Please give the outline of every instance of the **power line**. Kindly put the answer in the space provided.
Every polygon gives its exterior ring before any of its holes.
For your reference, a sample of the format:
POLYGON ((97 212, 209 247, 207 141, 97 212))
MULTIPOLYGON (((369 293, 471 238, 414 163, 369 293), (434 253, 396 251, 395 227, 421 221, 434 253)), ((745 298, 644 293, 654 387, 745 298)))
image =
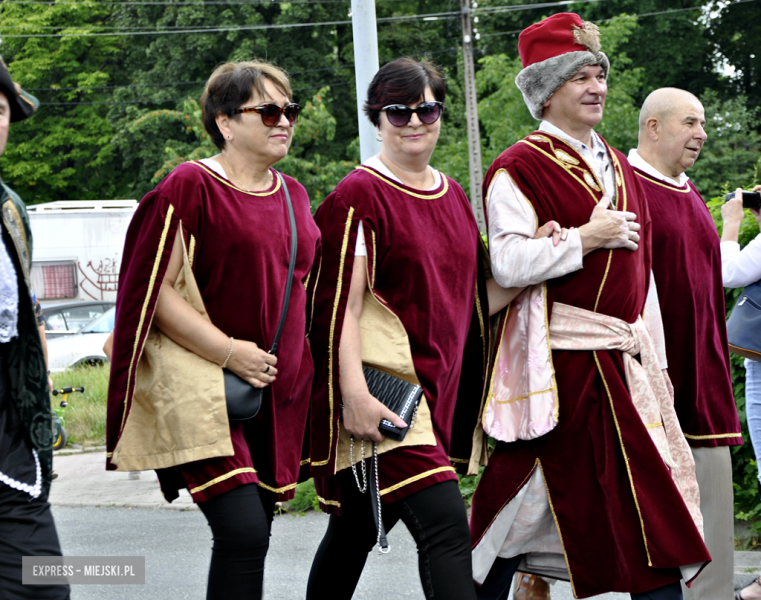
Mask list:
MULTIPOLYGON (((670 14, 696 10, 702 10, 705 6, 694 6, 696 7, 691 7, 654 12, 629 15, 625 16, 640 18, 670 14)), ((486 34, 479 34, 480 38, 484 38, 518 34, 521 33, 522 29, 486 34)), ((735 5, 751 2, 755 2, 760 0, 735 0, 735 1, 723 7, 724 9, 729 8, 735 5)), ((595 20, 595 23, 603 23, 611 21, 619 17, 615 17, 611 18, 595 20)), ((599 0, 577 0, 580 2, 601 1, 599 0)))
MULTIPOLYGON (((3 35, 2 38, 48 38, 99 37, 119 37, 143 35, 157 35, 199 33, 215 33, 233 31, 242 31, 282 29, 293 28, 344 25, 350 25, 352 20, 344 20, 340 21, 329 21, 313 23, 266 24, 209 28, 199 28, 195 26, 191 28, 171 30, 151 31, 119 32, 84 33, 58 34, 17 34, 3 35)), ((432 13, 417 15, 409 15, 390 17, 376 18, 377 23, 387 23, 414 20, 434 20, 440 17, 460 16, 459 11, 450 11, 448 12, 432 13)), ((72 30, 78 27, 71 27, 72 30)))
MULTIPOLYGON (((30 92, 49 92, 80 91, 85 92, 97 90, 122 89, 135 89, 151 87, 168 87, 186 85, 205 85, 207 80, 201 80, 189 82, 176 82, 145 84, 131 84, 107 86, 102 86, 80 87, 36 88, 24 87, 24 90, 30 92)), ((353 69, 355 64, 340 65, 332 67, 328 67, 295 71, 286 71, 289 77, 302 74, 327 71, 334 71, 344 69, 353 69)), ((458 47, 451 47, 446 49, 441 50, 409 55, 411 57, 420 57, 446 53, 450 53, 458 51, 458 47)), ((313 88, 298 88, 298 90, 309 89, 313 88)))

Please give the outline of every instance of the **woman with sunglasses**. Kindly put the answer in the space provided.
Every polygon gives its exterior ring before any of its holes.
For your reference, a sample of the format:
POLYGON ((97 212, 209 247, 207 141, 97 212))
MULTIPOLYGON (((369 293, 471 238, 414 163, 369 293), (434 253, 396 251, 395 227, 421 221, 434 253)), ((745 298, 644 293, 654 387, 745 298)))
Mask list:
POLYGON ((307 191, 293 179, 278 173, 271 166, 287 155, 300 107, 291 102, 291 86, 284 72, 263 60, 222 64, 212 74, 201 99, 204 129, 220 152, 215 157, 181 164, 142 200, 129 229, 121 269, 110 383, 107 434, 109 468, 123 470, 156 468, 165 498, 171 502, 185 487, 207 519, 214 538, 206 598, 259 599, 262 595, 263 572, 275 502, 292 498, 298 478, 314 366, 306 341, 306 281, 319 248, 319 232, 312 219, 307 191), (227 421, 223 367, 257 388, 266 388, 259 413, 248 421, 227 421), (291 258, 291 227, 286 193, 290 191, 298 242, 290 301, 276 356, 267 354, 279 325, 291 258), (156 375, 163 361, 165 376, 156 375))
POLYGON ((486 281, 479 232, 467 198, 459 184, 428 165, 440 134, 446 82, 431 64, 406 58, 388 63, 379 70, 369 87, 365 113, 378 130, 382 151, 345 177, 314 215, 322 235, 322 262, 315 297, 311 342, 315 363, 315 385, 312 399, 310 460, 322 509, 331 514, 328 528, 313 563, 306 597, 310 599, 351 599, 370 550, 379 538, 374 519, 373 499, 379 498, 381 517, 387 531, 401 519, 417 542, 421 582, 426 598, 467 600, 475 597, 470 554, 470 537, 464 502, 459 491, 455 469, 476 469, 484 447, 478 420, 489 345, 489 313, 504 307, 515 294, 486 281), (412 422, 406 423, 369 393, 363 373, 363 362, 422 386, 425 395, 412 422), (409 430, 402 443, 384 437, 377 428, 383 419, 409 430), (368 465, 358 461, 372 455, 368 465))

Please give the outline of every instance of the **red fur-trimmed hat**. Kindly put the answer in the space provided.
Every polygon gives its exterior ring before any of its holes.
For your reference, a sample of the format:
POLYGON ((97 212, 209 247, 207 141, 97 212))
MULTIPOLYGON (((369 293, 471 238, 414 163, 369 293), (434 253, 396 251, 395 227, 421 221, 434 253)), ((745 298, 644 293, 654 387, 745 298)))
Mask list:
POLYGON ((520 33, 518 47, 523 69, 516 78, 516 82, 532 115, 540 121, 543 111, 543 104, 567 81, 582 68, 589 65, 602 65, 606 76, 611 66, 606 55, 600 51, 599 29, 592 23, 583 21, 579 15, 572 13, 559 13, 530 26, 520 33))

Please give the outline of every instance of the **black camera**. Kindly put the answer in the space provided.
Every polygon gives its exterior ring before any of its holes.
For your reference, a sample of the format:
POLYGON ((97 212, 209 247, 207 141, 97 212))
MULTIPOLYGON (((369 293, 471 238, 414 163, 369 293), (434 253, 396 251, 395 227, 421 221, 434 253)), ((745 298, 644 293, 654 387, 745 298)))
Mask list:
MULTIPOLYGON (((761 193, 742 190, 742 204, 744 209, 751 209, 761 210, 761 193)), ((735 198, 735 192, 730 192, 725 197, 725 203, 735 198)))

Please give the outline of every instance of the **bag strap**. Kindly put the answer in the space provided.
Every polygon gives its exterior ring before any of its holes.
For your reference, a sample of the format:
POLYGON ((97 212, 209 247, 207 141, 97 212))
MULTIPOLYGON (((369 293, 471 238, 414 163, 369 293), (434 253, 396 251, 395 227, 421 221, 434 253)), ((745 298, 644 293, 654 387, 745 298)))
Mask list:
POLYGON ((275 355, 279 342, 284 326, 288 310, 297 253, 298 242, 297 237, 297 231, 294 213, 288 188, 281 174, 275 170, 275 172, 283 188, 285 194, 289 217, 291 232, 291 247, 289 269, 280 320, 269 354, 275 355))
POLYGON ((390 548, 387 539, 385 527, 382 517, 382 506, 379 487, 378 464, 377 446, 375 442, 372 442, 373 454, 371 462, 370 495, 371 504, 373 512, 377 535, 377 543, 380 553, 383 554, 390 552, 390 548))

